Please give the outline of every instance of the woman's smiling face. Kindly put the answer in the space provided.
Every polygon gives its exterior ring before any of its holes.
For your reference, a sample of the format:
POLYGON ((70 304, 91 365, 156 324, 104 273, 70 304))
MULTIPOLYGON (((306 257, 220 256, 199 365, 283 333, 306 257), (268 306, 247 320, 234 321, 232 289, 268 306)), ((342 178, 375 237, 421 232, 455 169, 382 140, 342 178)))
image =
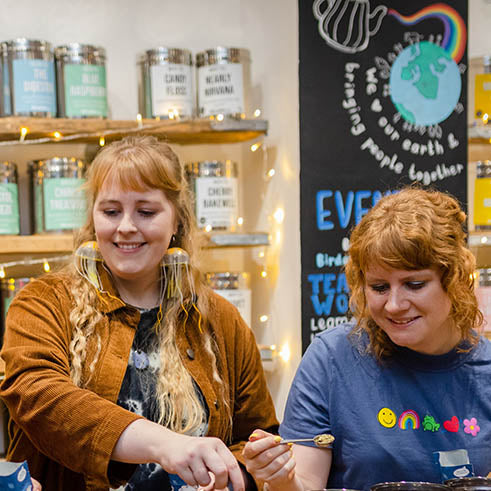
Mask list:
POLYGON ((162 190, 145 188, 140 191, 122 189, 113 179, 108 178, 101 188, 94 203, 93 214, 94 227, 100 251, 115 280, 158 280, 160 276, 160 262, 170 243, 172 236, 177 231, 176 212, 174 207, 162 190))
POLYGON ((440 274, 433 269, 415 270, 401 270, 386 268, 379 265, 374 265, 367 270, 365 276, 365 296, 370 316, 395 344, 406 347, 418 352, 435 355, 446 353, 455 347, 460 340, 460 334, 456 328, 450 316, 451 308, 451 302, 441 283, 440 274))

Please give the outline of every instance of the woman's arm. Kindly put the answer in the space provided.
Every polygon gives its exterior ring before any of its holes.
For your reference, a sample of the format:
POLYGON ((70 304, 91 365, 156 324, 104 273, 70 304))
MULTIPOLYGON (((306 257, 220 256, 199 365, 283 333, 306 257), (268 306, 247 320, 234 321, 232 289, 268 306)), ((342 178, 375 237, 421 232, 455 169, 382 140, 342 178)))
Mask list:
POLYGON ((251 436, 251 440, 245 446, 243 454, 248 470, 256 479, 266 482, 270 491, 290 491, 317 490, 325 488, 330 470, 332 455, 331 450, 299 445, 291 446, 279 443, 281 438, 257 429, 251 436))
POLYGON ((194 437, 176 433, 156 423, 141 419, 130 424, 122 433, 111 455, 112 460, 130 463, 143 463, 152 462, 160 464, 166 471, 172 474, 178 474, 188 485, 206 487, 210 482, 210 471, 214 476, 216 489, 225 488, 229 482, 233 487, 234 491, 244 491, 245 487, 241 470, 236 460, 230 451, 220 439, 212 437, 194 437))

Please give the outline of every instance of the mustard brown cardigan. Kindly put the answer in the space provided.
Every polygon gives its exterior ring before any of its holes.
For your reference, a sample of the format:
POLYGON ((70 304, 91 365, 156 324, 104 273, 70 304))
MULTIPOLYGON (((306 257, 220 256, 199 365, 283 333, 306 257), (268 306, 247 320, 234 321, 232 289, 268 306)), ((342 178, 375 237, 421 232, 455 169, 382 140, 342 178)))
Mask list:
MULTIPOLYGON (((69 315, 73 304, 70 289, 71 275, 61 272, 46 275, 29 283, 18 293, 8 310, 2 355, 6 366, 6 376, 0 387, 0 394, 10 413, 9 431, 10 441, 7 457, 11 462, 27 460, 32 476, 41 482, 44 491, 96 491, 116 488, 128 480, 136 465, 110 461, 110 455, 123 430, 140 416, 118 406, 116 402, 127 366, 134 335, 140 319, 139 311, 119 299, 107 275, 102 275, 104 286, 111 294, 98 306, 104 317, 96 326, 102 348, 94 373, 84 389, 75 386, 70 379, 70 356, 69 347, 72 337, 69 315)), ((228 389, 229 405, 233 410, 233 425, 230 449, 240 462, 242 449, 250 433, 257 427, 276 432, 278 424, 272 400, 266 385, 260 357, 253 334, 233 306, 217 294, 210 292, 208 328, 218 347, 217 362, 222 379, 228 389)), ((177 344, 186 367, 202 391, 209 409, 208 435, 224 439, 230 434, 230 424, 224 406, 218 399, 219 388, 213 378, 209 356, 202 347, 200 331, 189 320, 185 329, 178 329, 177 344)), ((92 360, 95 350, 94 342, 88 342, 87 360, 92 360)))

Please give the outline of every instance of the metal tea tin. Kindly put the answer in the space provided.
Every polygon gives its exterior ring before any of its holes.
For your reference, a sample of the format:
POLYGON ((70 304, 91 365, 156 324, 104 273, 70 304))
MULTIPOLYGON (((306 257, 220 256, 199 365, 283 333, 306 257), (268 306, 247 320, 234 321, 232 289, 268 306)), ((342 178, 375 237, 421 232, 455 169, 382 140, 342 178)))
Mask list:
POLYGON ((17 167, 14 162, 4 161, 0 163, 0 235, 9 234, 18 235, 20 232, 20 216, 19 207, 18 178, 17 167))
POLYGON ((445 484, 454 491, 491 491, 491 478, 487 477, 475 476, 473 477, 468 477, 456 478, 445 481, 445 484))
POLYGON ((139 71, 139 103, 140 113, 146 118, 152 118, 157 117, 169 119, 184 118, 191 118, 194 113, 194 98, 192 70, 193 65, 191 52, 184 49, 161 47, 157 47, 146 51, 138 59, 139 71))
POLYGON ((198 53, 196 57, 198 88, 198 110, 200 118, 220 115, 237 118, 245 118, 246 104, 245 98, 247 94, 248 67, 250 60, 249 50, 230 47, 218 47, 198 53))
POLYGON ((220 295, 225 298, 236 307, 247 325, 251 327, 251 291, 248 286, 250 277, 246 272, 215 272, 213 273, 206 273, 205 277, 208 285, 220 295))
POLYGON ((58 47, 55 50, 58 102, 58 116, 72 118, 107 118, 108 112, 106 77, 106 54, 104 48, 85 44, 72 43, 58 47))
POLYGON ((234 231, 237 225, 238 211, 238 168, 237 163, 230 160, 223 161, 204 161, 187 163, 185 167, 189 182, 195 197, 195 210, 198 226, 208 231, 215 230, 223 230, 234 231))
POLYGON ((56 91, 54 57, 50 43, 43 41, 20 38, 7 42, 8 69, 11 105, 11 114, 17 116, 31 116, 56 117, 56 91))
POLYGON ((491 230, 491 161, 480 161, 476 163, 476 178, 474 184, 474 224, 476 230, 491 230))
POLYGON ((85 181, 86 165, 84 161, 71 157, 55 157, 50 159, 33 161, 29 163, 29 169, 31 176, 31 193, 32 215, 35 233, 44 233, 61 232, 79 228, 85 223, 86 213, 86 202, 85 195, 81 188, 85 181))

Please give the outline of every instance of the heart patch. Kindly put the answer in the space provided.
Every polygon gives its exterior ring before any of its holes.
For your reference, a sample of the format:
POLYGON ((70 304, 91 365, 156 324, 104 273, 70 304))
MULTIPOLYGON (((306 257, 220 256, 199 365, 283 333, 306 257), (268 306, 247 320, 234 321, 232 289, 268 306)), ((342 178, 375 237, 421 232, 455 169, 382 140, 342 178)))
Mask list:
POLYGON ((459 428, 459 422, 458 417, 454 416, 449 420, 444 421, 443 425, 446 430, 450 432, 458 432, 459 428))

